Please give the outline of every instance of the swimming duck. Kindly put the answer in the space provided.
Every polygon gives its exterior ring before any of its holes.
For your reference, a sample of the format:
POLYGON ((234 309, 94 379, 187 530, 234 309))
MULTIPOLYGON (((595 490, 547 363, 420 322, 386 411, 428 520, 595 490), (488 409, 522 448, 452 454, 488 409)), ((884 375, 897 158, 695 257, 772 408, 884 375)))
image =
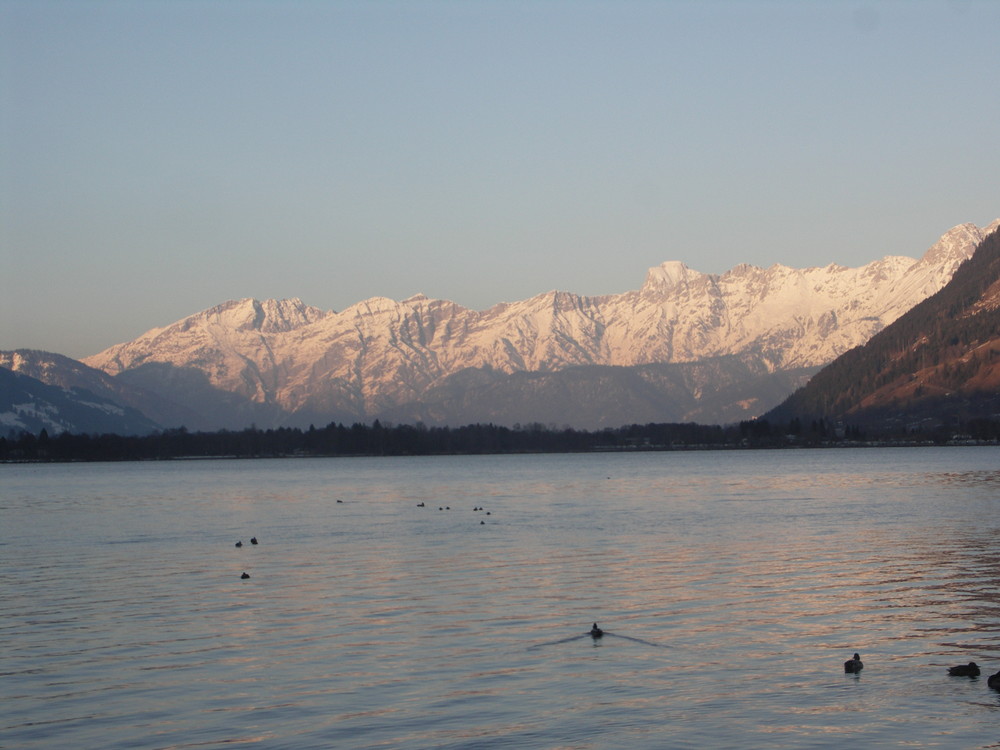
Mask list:
POLYGON ((251 545, 257 545, 258 543, 258 541, 256 537, 252 537, 250 540, 251 545))
POLYGON ((241 576, 241 579, 249 579, 250 577, 249 573, 243 572, 241 576))
POLYGON ((987 681, 987 685, 991 688, 996 690, 1000 690, 1000 670, 998 672, 990 676, 987 681))
POLYGON ((845 673, 860 673, 864 666, 858 653, 855 653, 852 659, 845 661, 844 668, 845 673))
POLYGON ((242 541, 237 541, 237 543, 235 543, 235 547, 237 548, 241 548, 243 545, 242 541))
POLYGON ((980 675, 980 669, 975 662, 970 662, 966 665, 961 665, 948 668, 949 675, 956 676, 965 676, 972 677, 980 675))
POLYGON ((589 633, 594 639, 601 638, 604 633, 602 629, 598 627, 597 623, 595 622, 592 627, 589 633))

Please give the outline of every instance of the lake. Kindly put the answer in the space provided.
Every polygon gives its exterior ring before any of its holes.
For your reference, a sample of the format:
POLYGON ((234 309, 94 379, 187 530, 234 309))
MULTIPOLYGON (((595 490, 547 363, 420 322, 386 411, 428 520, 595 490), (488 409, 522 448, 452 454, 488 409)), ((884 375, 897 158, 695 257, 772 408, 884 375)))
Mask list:
POLYGON ((985 684, 1000 664, 1000 450, 965 447, 386 458, 229 460, 0 466, 0 748, 679 748, 1000 747, 1000 694, 985 684), (973 661, 983 668, 979 678, 949 677, 946 667, 973 661), (842 663, 857 651, 866 665, 859 675, 845 674, 842 663), (586 635, 594 621, 607 632, 600 640, 586 635))

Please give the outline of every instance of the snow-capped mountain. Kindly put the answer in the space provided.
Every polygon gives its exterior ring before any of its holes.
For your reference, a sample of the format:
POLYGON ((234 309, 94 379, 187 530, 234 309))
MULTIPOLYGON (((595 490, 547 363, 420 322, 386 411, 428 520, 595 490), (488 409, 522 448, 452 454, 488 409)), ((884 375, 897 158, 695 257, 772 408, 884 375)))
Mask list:
MULTIPOLYGON (((338 313, 311 307, 296 299, 230 301, 82 360, 87 364, 203 413, 215 410, 209 421, 218 427, 369 419, 389 414, 417 414, 440 421, 467 421, 452 410, 438 417, 419 407, 427 396, 451 388, 451 404, 463 373, 471 370, 508 377, 523 373, 549 374, 586 367, 636 368, 730 360, 765 374, 812 371, 869 338, 947 282, 987 233, 1000 226, 999 220, 983 230, 969 223, 953 228, 919 258, 887 257, 855 269, 835 265, 801 270, 779 265, 764 269, 742 264, 721 275, 703 274, 675 261, 650 269, 641 288, 624 294, 590 297, 555 291, 480 311, 419 295, 400 302, 381 297, 364 300, 338 313)), ((757 415, 782 399, 772 395, 770 404, 746 392, 737 399, 744 417, 757 415)), ((696 405, 704 393, 720 389, 695 378, 689 396, 696 405)), ((505 383, 507 400, 522 386, 530 389, 537 379, 523 378, 505 383)), ((517 422, 480 401, 476 408, 498 422, 517 422)), ((598 425, 577 423, 571 402, 558 422, 587 428, 598 425)), ((621 424, 610 404, 603 424, 621 424)), ((725 421, 695 408, 700 422, 725 421)), ((600 399, 602 394, 583 389, 581 398, 600 399)), ((645 421, 676 421, 651 413, 645 421)), ((647 376, 641 389, 656 388, 647 376)))

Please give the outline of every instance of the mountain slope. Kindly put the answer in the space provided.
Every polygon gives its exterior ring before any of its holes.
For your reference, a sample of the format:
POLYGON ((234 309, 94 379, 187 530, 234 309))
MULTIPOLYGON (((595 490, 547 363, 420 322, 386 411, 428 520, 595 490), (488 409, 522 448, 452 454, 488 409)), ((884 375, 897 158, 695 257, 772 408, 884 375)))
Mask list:
MULTIPOLYGON (((418 410, 423 400, 454 386, 457 373, 476 370, 512 377, 520 373, 549 373, 590 366, 628 368, 697 362, 728 357, 755 362, 771 374, 820 366, 872 336, 920 300, 940 289, 983 237, 985 231, 967 223, 951 230, 918 260, 892 256, 855 269, 832 265, 823 268, 795 269, 777 265, 765 270, 743 264, 722 275, 703 274, 671 261, 649 270, 642 288, 619 295, 587 297, 556 291, 478 311, 418 295, 401 302, 373 297, 338 313, 322 311, 296 300, 233 300, 87 358, 83 362, 203 413, 214 406, 209 422, 219 427, 360 419, 418 410)), ((502 402, 518 396, 505 395, 493 405, 481 402, 490 394, 478 391, 476 410, 503 416, 502 402)), ((733 411, 730 404, 720 410, 699 412, 706 421, 721 421, 733 411)), ((512 395, 535 381, 516 377, 504 386, 512 395)), ((573 402, 558 423, 574 424, 579 402, 573 402)), ((693 387, 684 397, 699 401, 700 387, 693 387)), ((452 418, 467 421, 466 412, 445 411, 452 418)), ((741 402, 764 405, 760 398, 748 396, 741 402)), ((474 394, 446 398, 454 404, 474 394)), ((748 406, 743 417, 759 414, 748 406)), ((609 406, 607 419, 618 419, 609 406)))
POLYGON ((188 424, 197 419, 197 414, 186 409, 177 403, 166 399, 157 393, 132 386, 124 379, 113 377, 102 371, 60 354, 36 350, 21 349, 12 351, 0 351, 0 367, 34 378, 46 384, 69 390, 86 390, 102 399, 141 412, 153 423, 168 427, 188 424))
POLYGON ((865 344, 851 350, 823 369, 805 386, 765 416, 770 420, 782 422, 795 417, 809 419, 821 416, 860 423, 887 422, 916 424, 925 419, 937 421, 995 416, 1000 410, 1000 231, 995 231, 980 244, 972 258, 958 269, 947 286, 919 304, 865 344))
POLYGON ((81 388, 63 388, 47 384, 28 376, 0 366, 0 434, 38 433, 44 428, 51 436, 62 432, 129 435, 147 434, 157 429, 156 424, 134 409, 119 404, 102 396, 81 388))

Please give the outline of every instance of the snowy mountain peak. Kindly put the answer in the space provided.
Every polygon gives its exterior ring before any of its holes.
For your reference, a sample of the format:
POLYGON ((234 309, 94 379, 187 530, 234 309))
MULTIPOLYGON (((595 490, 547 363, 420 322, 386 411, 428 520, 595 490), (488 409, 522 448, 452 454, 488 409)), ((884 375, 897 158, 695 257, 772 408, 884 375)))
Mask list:
POLYGON ((690 269, 681 261, 666 261, 660 265, 649 269, 641 290, 643 293, 668 294, 678 288, 689 284, 698 279, 704 278, 705 274, 690 269))
POLYGON ((402 310, 416 302, 421 301, 411 298, 403 302, 397 301, 387 297, 377 296, 363 300, 344 309, 341 316, 365 316, 389 313, 398 315, 402 310))
POLYGON ((207 311, 206 318, 236 330, 255 331, 274 333, 289 331, 314 322, 327 315, 323 311, 306 305, 298 298, 278 300, 270 299, 261 301, 253 298, 246 298, 241 300, 228 302, 207 311))
POLYGON ((732 279, 761 274, 763 270, 758 267, 747 263, 741 263, 731 268, 722 275, 719 279, 732 279))
POLYGON ((933 245, 926 252, 919 261, 930 265, 955 267, 962 262, 970 257, 976 246, 988 235, 1000 227, 1000 218, 982 229, 971 223, 965 223, 957 226, 948 231, 933 245))
POLYGON ((221 326, 228 329, 242 331, 258 331, 266 333, 275 333, 289 331, 317 321, 330 314, 314 307, 305 305, 299 298, 258 300, 254 298, 244 298, 239 300, 230 300, 180 320, 170 326, 149 331, 142 338, 174 330, 186 330, 206 324, 221 326))

